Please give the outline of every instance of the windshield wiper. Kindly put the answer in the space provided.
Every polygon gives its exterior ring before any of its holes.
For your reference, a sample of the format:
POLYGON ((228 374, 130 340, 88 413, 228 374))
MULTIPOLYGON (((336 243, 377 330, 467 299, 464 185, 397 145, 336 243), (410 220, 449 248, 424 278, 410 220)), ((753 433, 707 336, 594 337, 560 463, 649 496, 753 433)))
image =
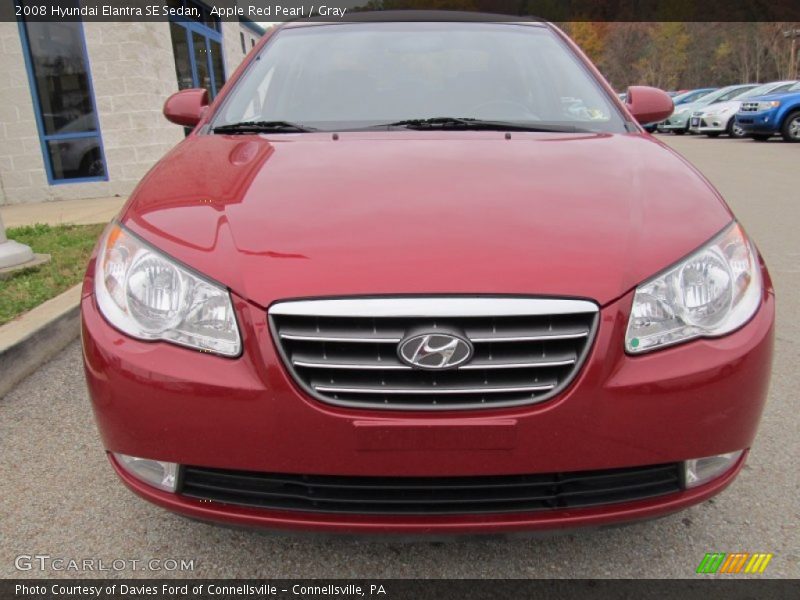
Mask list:
POLYGON ((212 129, 213 133, 229 134, 268 133, 299 133, 317 131, 312 128, 285 121, 247 121, 217 126, 212 129))
POLYGON ((589 131, 572 126, 545 124, 529 124, 517 122, 490 120, 462 117, 435 117, 422 119, 409 119, 383 124, 374 125, 369 128, 403 128, 419 130, 431 129, 480 130, 513 131, 547 132, 584 133, 589 131))

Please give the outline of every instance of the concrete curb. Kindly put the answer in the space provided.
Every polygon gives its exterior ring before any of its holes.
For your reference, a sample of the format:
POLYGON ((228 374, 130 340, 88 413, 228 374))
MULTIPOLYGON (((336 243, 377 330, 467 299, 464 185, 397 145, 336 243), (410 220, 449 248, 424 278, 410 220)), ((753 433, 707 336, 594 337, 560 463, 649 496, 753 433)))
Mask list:
POLYGON ((9 267, 0 268, 0 280, 4 280, 19 272, 37 267, 47 263, 51 260, 51 254, 43 254, 35 253, 33 259, 27 262, 9 267))
POLYGON ((58 296, 47 301, 16 319, 0 327, 0 398, 10 391, 14 386, 59 352, 79 335, 80 305, 81 283, 58 296))

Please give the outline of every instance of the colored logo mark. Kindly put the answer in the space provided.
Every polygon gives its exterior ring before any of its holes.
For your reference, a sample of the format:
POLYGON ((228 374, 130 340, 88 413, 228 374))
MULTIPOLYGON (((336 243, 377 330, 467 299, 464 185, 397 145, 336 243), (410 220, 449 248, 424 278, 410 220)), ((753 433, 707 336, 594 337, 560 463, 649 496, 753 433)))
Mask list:
POLYGON ((697 568, 695 573, 702 574, 712 574, 719 573, 723 574, 756 573, 763 573, 773 557, 773 553, 706 553, 703 559, 697 568))

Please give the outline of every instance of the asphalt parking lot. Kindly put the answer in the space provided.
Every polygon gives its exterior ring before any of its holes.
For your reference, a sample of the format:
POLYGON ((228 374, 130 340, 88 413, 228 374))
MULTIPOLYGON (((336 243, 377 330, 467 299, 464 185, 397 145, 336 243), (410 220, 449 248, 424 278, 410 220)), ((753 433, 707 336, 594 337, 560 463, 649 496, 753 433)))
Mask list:
POLYGON ((542 538, 465 539, 445 542, 401 542, 343 538, 287 537, 252 531, 221 528, 180 518, 138 499, 117 481, 106 461, 91 414, 83 380, 79 343, 74 343, 0 401, 0 577, 93 576, 89 573, 14 569, 18 555, 42 555, 79 560, 195 559, 195 570, 183 572, 114 571, 101 574, 130 577, 147 576, 244 577, 514 577, 648 577, 652 578, 697 577, 694 571, 706 552, 771 552, 775 554, 764 576, 800 578, 800 504, 797 493, 800 486, 797 392, 800 382, 797 365, 800 355, 800 241, 800 191, 797 186, 800 145, 695 137, 658 136, 700 168, 722 192, 767 259, 778 294, 778 318, 774 373, 769 402, 748 465, 732 487, 711 501, 664 519, 619 528, 596 530, 542 538))

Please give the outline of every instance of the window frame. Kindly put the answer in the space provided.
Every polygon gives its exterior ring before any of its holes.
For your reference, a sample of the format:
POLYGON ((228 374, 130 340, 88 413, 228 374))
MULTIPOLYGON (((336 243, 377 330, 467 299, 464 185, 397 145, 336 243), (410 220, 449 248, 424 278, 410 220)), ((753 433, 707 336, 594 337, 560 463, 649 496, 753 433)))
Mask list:
POLYGON ((99 121, 99 117, 84 29, 82 20, 75 21, 78 30, 87 80, 87 90, 93 111, 95 124, 95 131, 58 134, 47 134, 43 118, 39 87, 34 68, 32 51, 24 17, 19 17, 17 21, 33 106, 44 166, 49 186, 58 185, 109 181, 108 165, 99 121), (49 142, 59 142, 87 138, 97 138, 100 155, 104 168, 104 175, 100 176, 65 178, 55 178, 49 142))
MULTIPOLYGON (((174 23, 183 28, 187 37, 187 44, 193 80, 198 81, 198 71, 195 53, 193 32, 203 37, 205 43, 207 68, 211 75, 210 80, 212 89, 208 90, 211 98, 215 98, 227 81, 228 77, 225 59, 225 51, 221 23, 218 17, 213 17, 215 27, 209 27, 205 21, 199 22, 180 15, 168 17, 169 22, 174 23), (220 47, 220 56, 222 67, 223 82, 217 82, 214 74, 210 41, 218 43, 220 47)), ((207 11, 201 3, 190 0, 182 0, 182 5, 200 9, 204 18, 207 11)))

